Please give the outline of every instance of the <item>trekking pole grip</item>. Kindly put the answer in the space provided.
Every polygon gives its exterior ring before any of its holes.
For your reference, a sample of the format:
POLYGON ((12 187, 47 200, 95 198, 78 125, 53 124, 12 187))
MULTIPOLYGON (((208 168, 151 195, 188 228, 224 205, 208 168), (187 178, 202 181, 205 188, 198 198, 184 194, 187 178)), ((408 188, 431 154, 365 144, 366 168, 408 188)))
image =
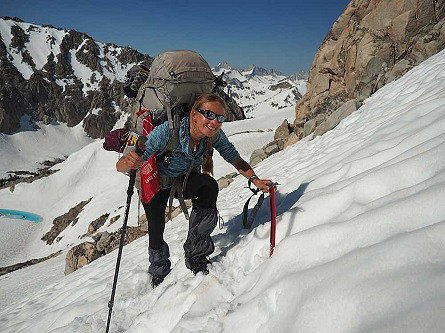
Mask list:
POLYGON ((136 146, 136 153, 140 156, 142 156, 144 152, 145 148, 145 143, 147 140, 147 138, 142 136, 141 136, 137 139, 136 146))

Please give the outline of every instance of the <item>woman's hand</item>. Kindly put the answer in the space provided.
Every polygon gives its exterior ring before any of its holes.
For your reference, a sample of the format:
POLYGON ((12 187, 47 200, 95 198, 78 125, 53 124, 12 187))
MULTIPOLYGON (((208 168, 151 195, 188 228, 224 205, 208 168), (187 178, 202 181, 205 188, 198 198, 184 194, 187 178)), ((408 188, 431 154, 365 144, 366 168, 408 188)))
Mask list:
POLYGON ((135 151, 131 151, 125 156, 119 159, 116 165, 117 170, 124 173, 129 171, 132 169, 139 169, 142 165, 143 164, 142 157, 138 155, 135 151))
POLYGON ((137 154, 136 152, 132 151, 126 155, 124 159, 124 163, 128 168, 133 169, 138 169, 142 166, 143 162, 142 161, 142 157, 137 154))
POLYGON ((263 192, 266 193, 268 193, 270 189, 270 185, 274 183, 271 180, 267 179, 254 179, 252 182, 255 186, 263 192))

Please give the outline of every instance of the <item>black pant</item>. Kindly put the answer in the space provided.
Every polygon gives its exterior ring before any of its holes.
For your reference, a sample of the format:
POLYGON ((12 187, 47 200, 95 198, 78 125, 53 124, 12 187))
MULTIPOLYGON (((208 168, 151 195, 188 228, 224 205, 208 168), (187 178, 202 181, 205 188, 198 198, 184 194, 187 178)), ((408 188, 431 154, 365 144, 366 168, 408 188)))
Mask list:
MULTIPOLYGON (((144 208, 148 222, 149 244, 149 249, 159 250, 164 242, 163 235, 165 227, 165 213, 170 192, 170 189, 162 189, 147 203, 143 203, 144 208)), ((208 175, 200 173, 192 173, 189 177, 183 195, 185 199, 192 199, 193 205, 194 206, 204 209, 215 209, 218 192, 218 185, 215 179, 208 175)))

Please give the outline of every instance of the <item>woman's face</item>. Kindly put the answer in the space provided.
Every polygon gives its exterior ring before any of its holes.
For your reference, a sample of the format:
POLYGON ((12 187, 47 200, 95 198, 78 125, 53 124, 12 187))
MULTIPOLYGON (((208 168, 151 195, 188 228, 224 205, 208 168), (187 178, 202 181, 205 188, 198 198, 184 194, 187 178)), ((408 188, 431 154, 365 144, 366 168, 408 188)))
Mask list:
POLYGON ((210 111, 219 116, 225 116, 225 111, 223 106, 217 101, 203 103, 199 109, 203 114, 197 110, 193 110, 192 115, 192 120, 195 125, 196 132, 201 138, 206 137, 212 137, 218 132, 221 127, 222 123, 218 122, 218 116, 211 120, 207 119, 205 115, 206 114, 210 114, 205 111, 210 111))

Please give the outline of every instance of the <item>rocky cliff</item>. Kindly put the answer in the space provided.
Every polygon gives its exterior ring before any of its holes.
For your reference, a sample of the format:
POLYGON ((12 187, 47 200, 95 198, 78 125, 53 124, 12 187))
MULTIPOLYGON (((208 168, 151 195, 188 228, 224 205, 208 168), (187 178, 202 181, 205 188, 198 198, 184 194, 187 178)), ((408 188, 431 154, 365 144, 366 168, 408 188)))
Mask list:
POLYGON ((0 132, 11 133, 19 128, 21 116, 25 114, 32 116, 32 121, 43 121, 44 123, 61 122, 74 126, 83 121, 83 125, 88 134, 94 138, 101 137, 110 130, 120 115, 120 111, 126 106, 122 86, 126 70, 137 62, 151 58, 127 47, 119 47, 113 44, 101 43, 95 41, 86 34, 71 30, 58 29, 50 26, 42 26, 26 23, 16 18, 1 18, 0 23, 0 69, 2 73, 0 77, 0 132))
POLYGON ((316 54, 311 69, 307 86, 308 91, 296 106, 296 117, 294 124, 296 134, 300 138, 315 130, 318 126, 327 120, 330 115, 347 101, 354 100, 357 105, 387 83, 399 78, 411 68, 445 48, 445 5, 443 0, 352 0, 334 24, 316 54), (312 121, 310 126, 306 125, 308 121, 312 121))
MULTIPOLYGON (((142 61, 151 61, 149 54, 142 54, 128 47, 121 47, 114 44, 97 42, 86 34, 80 32, 26 23, 17 18, 3 17, 0 21, 0 90, 0 133, 11 133, 19 129, 21 116, 30 114, 32 123, 41 121, 47 124, 54 122, 62 122, 71 127, 81 123, 88 135, 94 138, 103 137, 114 125, 128 104, 128 99, 124 97, 123 84, 126 73, 133 65, 142 61)), ((228 117, 232 120, 245 118, 243 111, 232 99, 221 92, 230 106, 231 113, 228 117)))

